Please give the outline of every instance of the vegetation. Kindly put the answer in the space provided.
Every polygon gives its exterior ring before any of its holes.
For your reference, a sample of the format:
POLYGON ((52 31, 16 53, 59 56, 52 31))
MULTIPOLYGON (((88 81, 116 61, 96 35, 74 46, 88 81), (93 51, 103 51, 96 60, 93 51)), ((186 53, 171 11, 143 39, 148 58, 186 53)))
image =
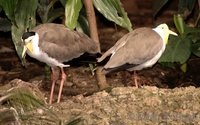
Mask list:
MULTIPOLYGON (((180 0, 178 6, 178 12, 175 16, 174 14, 174 22, 178 32, 179 32, 179 36, 178 37, 172 36, 171 37, 169 40, 168 46, 167 46, 165 51, 159 61, 160 62, 163 64, 173 67, 173 63, 176 62, 185 66, 186 61, 188 60, 192 53, 193 54, 199 57, 200 57, 200 34, 199 19, 200 15, 198 13, 198 17, 197 15, 195 23, 196 22, 194 26, 190 26, 186 23, 187 21, 195 11, 195 6, 197 2, 196 0, 180 0)), ((154 13, 153 12, 154 17, 156 16, 160 10, 166 6, 164 5, 171 1, 169 0, 165 0, 163 1, 157 0, 154 1, 153 11, 154 13)), ((185 67, 181 70, 186 71, 186 67, 185 67)), ((200 3, 197 4, 200 5, 200 3)))
MULTIPOLYGON (((28 30, 30 30, 36 26, 36 22, 41 23, 53 22, 56 19, 63 17, 65 17, 64 23, 70 28, 85 32, 87 34, 89 34, 88 24, 85 10, 82 0, 30 0, 32 1, 24 0, 0 0, 0 11, 4 11, 6 18, 0 18, 1 25, 4 27, 0 28, 4 31, 8 31, 11 30, 13 43, 14 43, 17 53, 22 61, 22 64, 25 65, 25 61, 21 57, 23 47, 21 41, 21 35, 28 30), (56 4, 61 4, 57 7, 56 4)), ((195 6, 198 1, 192 0, 180 0, 179 3, 178 13, 174 17, 174 23, 179 33, 179 37, 171 36, 166 50, 158 62, 169 66, 173 66, 174 62, 181 64, 185 64, 191 55, 192 54, 200 57, 200 27, 199 21, 200 13, 196 17, 196 22, 194 26, 189 26, 187 23, 187 19, 191 17, 192 12, 194 12, 195 6)), ((32 110, 30 109, 38 109, 38 107, 46 111, 51 114, 50 110, 45 107, 45 103, 43 98, 38 101, 38 99, 35 95, 23 88, 24 91, 19 90, 19 87, 9 92, 4 92, 0 102, 5 107, 16 116, 20 118, 25 121, 27 116, 32 110), (29 110, 24 114, 20 111, 29 110), (8 108, 12 106, 14 108, 11 110, 8 108)), ((93 4, 98 12, 99 11, 106 18, 111 21, 125 28, 130 31, 132 30, 132 26, 128 18, 126 13, 121 5, 120 0, 93 0, 93 4)), ((153 16, 156 17, 161 9, 171 0, 154 0, 153 12, 153 16)), ((49 119, 57 118, 54 114, 49 118, 45 118, 46 122, 50 123, 49 119)), ((74 122, 74 123, 82 121, 78 117, 74 122)))
MULTIPOLYGON (((3 27, 4 31, 8 31, 11 29, 13 43, 14 43, 17 53, 22 62, 23 65, 25 65, 25 60, 21 57, 23 49, 23 45, 21 41, 21 37, 24 32, 30 30, 36 26, 36 22, 39 23, 47 23, 52 22, 56 19, 60 17, 64 17, 67 19, 63 21, 69 28, 74 29, 76 28, 77 30, 86 32, 86 34, 89 34, 88 22, 87 22, 85 9, 83 6, 83 1, 81 0, 37 0, 32 1, 22 0, 0 0, 0 11, 3 10, 7 17, 3 19, 5 23, 1 25, 5 25, 7 23, 6 27, 3 27), (58 8, 56 4, 60 4, 58 8)), ((76 118, 70 122, 65 123, 60 123, 61 121, 57 117, 57 115, 52 114, 51 110, 50 110, 42 103, 38 101, 31 93, 24 91, 20 92, 21 88, 15 92, 11 91, 10 93, 5 93, 2 100, 0 100, 0 103, 7 103, 11 105, 5 105, 8 107, 13 106, 13 110, 4 111, 7 112, 11 112, 9 116, 2 117, 0 121, 3 121, 8 118, 16 119, 20 119, 19 123, 20 122, 29 124, 34 122, 38 123, 38 119, 42 120, 43 122, 48 124, 52 123, 58 124, 58 122, 61 124, 75 124, 80 122, 83 120, 80 118, 76 118), (41 116, 33 116, 34 112, 38 110, 40 106, 45 113, 41 113, 41 116), (22 109, 24 109, 22 113, 21 112, 22 109), (58 120, 54 120, 55 117, 58 120), (29 110, 25 109, 28 107, 29 110), (13 114, 16 112, 17 115, 13 114)), ((93 0, 93 3, 99 12, 103 14, 106 18, 127 29, 131 32, 131 24, 119 0, 104 0, 100 1, 98 0, 93 0)))
MULTIPOLYGON (((11 33, 13 42, 15 46, 16 51, 18 55, 22 55, 21 54, 23 50, 21 39, 22 34, 29 28, 30 29, 32 29, 36 24, 36 20, 35 18, 36 14, 35 12, 37 8, 37 0, 30 1, 22 0, 0 0, 0 6, 5 13, 7 17, 8 21, 9 19, 11 23, 11 33)), ((25 62, 21 56, 18 57, 22 60, 23 66, 25 62)), ((4 25, 3 23, 2 25, 4 25)))
MULTIPOLYGON (((85 10, 83 6, 82 0, 49 0, 38 0, 40 1, 36 0, 30 2, 26 0, 0 0, 0 7, 1 7, 0 11, 2 10, 6 13, 7 18, 11 23, 11 29, 13 42, 15 46, 18 55, 21 60, 23 65, 25 64, 25 60, 21 58, 22 50, 23 48, 21 42, 21 35, 29 29, 30 31, 36 24, 36 20, 41 20, 41 23, 44 23, 51 22, 60 17, 65 15, 66 21, 65 19, 65 23, 69 28, 73 29, 76 28, 79 30, 85 31, 88 35, 88 28, 87 23, 85 10), (58 4, 60 3, 64 6, 58 8, 54 7, 56 3, 58 4), (36 19, 36 15, 37 15, 41 18, 37 19, 36 19)), ((121 26, 128 29, 129 30, 131 30, 131 23, 127 16, 126 12, 123 9, 119 0, 93 0, 94 5, 100 13, 102 13, 107 19, 112 21, 121 26), (105 10, 106 8, 106 11, 102 11, 105 10)), ((8 28, 4 28, 5 30, 3 31, 8 31, 9 26, 8 28)))
MULTIPOLYGON (((89 35, 89 32, 87 19, 85 9, 83 5, 83 1, 81 0, 38 0, 28 2, 25 0, 0 0, 0 11, 4 11, 7 17, 5 18, 1 18, 1 22, 3 22, 3 30, 8 32, 10 28, 11 29, 13 42, 15 46, 17 53, 22 61, 24 66, 25 62, 21 57, 22 50, 21 35, 28 29, 32 29, 36 24, 36 20, 42 23, 52 22, 57 18, 65 16, 66 20, 64 20, 65 25, 72 29, 84 32, 89 35), (63 5, 55 8, 55 4, 60 4, 63 5), (35 19, 37 14, 39 18, 35 19), (12 23, 11 27, 9 21, 12 23)), ((178 6, 178 11, 176 15, 174 15, 174 22, 177 29, 180 35, 177 37, 171 36, 166 50, 163 54, 159 61, 161 63, 173 67, 173 63, 176 62, 180 64, 184 64, 189 58, 193 54, 200 57, 200 53, 199 49, 200 45, 200 38, 199 36, 200 32, 199 25, 199 21, 200 13, 196 17, 196 22, 194 26, 187 25, 187 21, 191 16, 194 12, 195 6, 197 2, 196 0, 180 0, 178 6)), ((128 18, 126 13, 122 7, 119 0, 93 0, 93 4, 97 10, 109 20, 131 31, 132 30, 132 26, 128 18)), ((165 10, 164 6, 170 2, 170 0, 166 0, 162 1, 158 0, 153 1, 153 15, 155 19, 159 12, 165 10)))

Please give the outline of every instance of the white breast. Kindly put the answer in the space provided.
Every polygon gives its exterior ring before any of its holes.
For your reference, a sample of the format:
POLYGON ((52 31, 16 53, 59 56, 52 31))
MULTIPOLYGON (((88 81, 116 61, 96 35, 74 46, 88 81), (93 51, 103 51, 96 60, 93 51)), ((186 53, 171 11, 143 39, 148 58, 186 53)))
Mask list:
POLYGON ((55 59, 50 57, 45 53, 39 50, 39 51, 31 53, 28 49, 27 51, 27 54, 32 57, 42 62, 43 62, 52 67, 58 66, 61 67, 68 67, 71 65, 64 65, 63 63, 59 62, 55 59))
POLYGON ((44 52, 38 47, 39 41, 39 35, 36 33, 35 37, 33 38, 31 43, 32 45, 33 52, 31 53, 28 49, 26 53, 30 56, 42 62, 43 62, 52 67, 58 66, 61 67, 69 67, 69 65, 65 65, 61 62, 59 62, 55 59, 50 57, 51 56, 46 55, 48 54, 44 52))
POLYGON ((144 68, 151 67, 158 61, 158 60, 161 56, 165 49, 165 44, 162 45, 164 45, 160 52, 153 58, 150 60, 149 60, 142 64, 126 70, 129 70, 127 71, 140 70, 144 68))

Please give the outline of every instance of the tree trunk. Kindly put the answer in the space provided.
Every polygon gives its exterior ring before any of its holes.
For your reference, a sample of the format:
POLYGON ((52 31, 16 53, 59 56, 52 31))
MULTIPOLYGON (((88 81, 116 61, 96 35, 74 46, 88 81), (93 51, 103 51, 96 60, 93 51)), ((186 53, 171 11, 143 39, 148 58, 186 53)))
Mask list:
MULTIPOLYGON (((86 9, 87 18, 89 23, 90 35, 92 39, 96 42, 97 42, 98 47, 98 51, 101 52, 99 39, 98 34, 96 20, 95 14, 92 2, 92 0, 84 0, 84 5, 86 9)), ((98 83, 99 87, 101 90, 106 88, 110 85, 107 84, 105 75, 101 74, 102 67, 97 67, 97 71, 96 71, 98 83)))

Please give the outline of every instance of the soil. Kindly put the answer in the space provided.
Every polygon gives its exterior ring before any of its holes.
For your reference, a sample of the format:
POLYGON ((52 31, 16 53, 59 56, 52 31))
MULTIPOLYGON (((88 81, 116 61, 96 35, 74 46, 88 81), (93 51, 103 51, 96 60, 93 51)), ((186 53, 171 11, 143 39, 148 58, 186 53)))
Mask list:
MULTIPOLYGON (((95 75, 93 75, 87 65, 65 68, 65 71, 67 75, 67 81, 64 85, 62 98, 60 104, 53 104, 52 107, 59 116, 59 120, 65 123, 77 117, 82 119, 81 122, 85 124, 117 125, 142 124, 157 124, 161 125, 176 124, 199 124, 200 118, 199 110, 200 102, 199 98, 200 74, 200 58, 196 57, 192 55, 187 62, 187 71, 183 72, 179 67, 179 65, 175 65, 175 69, 164 67, 158 63, 152 67, 138 71, 138 79, 140 87, 139 89, 135 88, 131 72, 123 71, 112 73, 106 76, 109 87, 104 91, 100 91, 95 75)), ((5 33, 1 32, 0 41, 0 87, 10 83, 14 79, 19 79, 30 83, 37 87, 41 91, 48 102, 51 86, 51 79, 49 73, 45 71, 45 64, 39 62, 27 56, 27 66, 23 67, 16 53, 9 33, 5 33)), ((173 30, 173 14, 177 12, 171 4, 167 12, 161 12, 159 16, 153 20, 150 5, 151 1, 143 2, 139 2, 136 0, 137 6, 134 4, 125 4, 128 1, 124 1, 124 4, 125 9, 128 13, 134 28, 145 26, 150 26, 157 22, 166 22, 173 30), (136 11, 131 11, 132 8, 136 11)), ((104 52, 112 46, 120 37, 124 35, 127 31, 119 27, 116 28, 114 24, 110 22, 105 22, 101 15, 97 17, 99 35, 101 43, 102 52, 104 52)), ((60 81, 57 81, 54 98, 53 102, 56 102, 60 81)))

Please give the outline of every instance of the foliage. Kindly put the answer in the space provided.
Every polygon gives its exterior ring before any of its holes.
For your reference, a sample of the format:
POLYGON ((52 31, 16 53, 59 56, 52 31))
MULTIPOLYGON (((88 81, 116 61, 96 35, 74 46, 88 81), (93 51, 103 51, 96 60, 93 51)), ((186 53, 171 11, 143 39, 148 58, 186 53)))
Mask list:
POLYGON ((43 124, 54 125, 62 124, 69 125, 74 125, 82 122, 83 120, 82 118, 78 116, 68 121, 63 120, 60 116, 57 109, 51 105, 46 105, 45 98, 41 91, 34 85, 33 84, 24 82, 18 79, 14 79, 9 83, 3 86, 0 86, 0 95, 1 93, 0 102, 0 108, 1 106, 0 113, 0 123, 1 125, 20 124, 28 125, 29 124, 39 125, 43 124))
POLYGON ((37 13, 38 14, 40 18, 42 23, 50 23, 52 22, 57 18, 64 15, 64 8, 61 7, 57 8, 53 8, 53 5, 58 1, 56 0, 51 0, 50 2, 47 0, 39 0, 38 6, 37 13))
MULTIPOLYGON (((168 64, 170 63, 177 62, 181 64, 183 64, 188 60, 191 55, 191 53, 199 57, 200 57, 200 29, 198 25, 198 23, 195 24, 195 27, 192 27, 186 24, 186 19, 188 19, 194 9, 196 1, 194 0, 180 0, 178 6, 178 14, 176 15, 174 15, 174 21, 176 28, 180 35, 178 37, 172 36, 171 35, 167 46, 165 51, 162 56, 159 60, 159 62, 163 63, 163 62, 169 66, 169 65, 173 66, 172 64, 168 64)), ((161 0, 155 0, 153 6, 154 4, 154 11, 153 9, 154 14, 154 18, 163 7, 164 9, 164 5, 170 0, 159 1, 161 0)), ((198 16, 196 22, 199 22, 199 19, 198 16)))
POLYGON ((1 8, 5 11, 5 13, 8 18, 9 19, 13 22, 15 22, 15 12, 16 8, 15 7, 17 6, 18 0, 10 0, 4 1, 6 0, 1 0, 0 3, 1 8))
MULTIPOLYGON (((65 16, 66 18, 65 23, 69 28, 73 29, 76 27, 77 30, 86 32, 86 34, 90 34, 89 33, 86 14, 84 9, 83 6, 82 0, 59 0, 61 1, 55 0, 35 0, 31 1, 23 0, 0 0, 0 8, 2 8, 5 13, 7 17, 11 22, 11 26, 12 38, 18 55, 24 65, 25 61, 21 57, 23 46, 22 48, 21 38, 22 34, 28 30, 26 29, 32 29, 36 24, 36 13, 39 16, 42 23, 48 23, 53 21, 57 18, 64 15, 64 7, 65 9, 65 16), (53 6, 56 2, 59 2, 64 6, 59 8, 54 8, 53 6)), ((119 0, 100 0, 102 1, 97 0, 93 0, 93 3, 99 12, 103 14, 107 19, 112 21, 121 26, 127 28, 130 32, 131 28, 131 24, 124 9, 123 9, 119 0), (106 8, 106 11, 102 11, 105 10, 106 8)), ((9 24, 5 25, 4 22, 8 23, 5 18, 4 20, 0 19, 0 24, 1 24, 6 26, 1 29, 4 31, 9 31, 9 24)))
POLYGON ((69 27, 70 29, 74 29, 77 25, 78 21, 79 13, 83 5, 82 1, 78 0, 68 0, 66 4, 65 5, 65 16, 66 20, 65 21, 65 25, 69 27), (77 9, 72 9, 75 8, 77 9))
POLYGON ((21 41, 21 37, 23 33, 27 31, 28 28, 30 28, 30 29, 34 27, 36 23, 35 14, 35 13, 37 6, 37 0, 30 1, 24 0, 0 0, 0 5, 5 13, 8 19, 11 21, 12 25, 11 24, 12 39, 16 49, 17 53, 22 61, 22 65, 26 61, 21 58, 21 54, 23 50, 22 44, 21 41), (25 5, 27 6, 24 6, 25 5))
POLYGON ((112 21, 121 26, 129 30, 130 31, 132 30, 132 26, 130 21, 128 17, 127 18, 127 14, 122 7, 121 2, 120 4, 120 0, 93 0, 93 3, 97 10, 105 16, 108 20, 112 21))
POLYGON ((154 0, 153 3, 153 17, 155 17, 162 8, 168 1, 169 0, 154 0))
MULTIPOLYGON (((196 0, 179 0, 178 7, 178 13, 182 15, 182 17, 186 18, 191 14, 194 9, 196 2, 196 0)), ((154 0, 153 3, 153 16, 156 17, 158 15, 159 11, 163 10, 161 9, 167 9, 165 8, 164 8, 167 3, 171 2, 171 0, 161 0, 163 1, 159 0, 154 0)), ((174 0, 173 2, 175 2, 174 0)))
POLYGON ((185 29, 190 29, 190 27, 186 26, 186 25, 183 21, 183 19, 179 16, 174 15, 174 21, 178 31, 180 35, 178 37, 172 36, 171 36, 168 44, 165 51, 159 61, 162 62, 178 62, 182 64, 186 62, 190 56, 192 51, 191 48, 191 44, 193 43, 192 39, 196 39, 194 38, 194 34, 196 34, 200 33, 200 30, 197 28, 191 28, 195 30, 193 31, 186 30, 188 31, 186 32, 185 33, 185 29))
MULTIPOLYGON (((93 0, 93 4, 96 9, 106 18, 111 21, 112 21, 117 24, 129 30, 130 32, 132 29, 132 25, 128 17, 126 12, 124 10, 119 0, 93 0)), ((86 16, 84 8, 80 8, 82 7, 82 1, 78 0, 68 0, 65 6, 65 15, 66 19, 65 24, 72 29, 73 29, 81 24, 83 20, 83 23, 87 23, 85 19, 86 19, 86 16), (76 9, 75 10, 71 9, 74 8, 76 5, 76 9)), ((64 1, 63 4, 65 4, 64 1)), ((84 29, 86 29, 85 27, 84 29)))

